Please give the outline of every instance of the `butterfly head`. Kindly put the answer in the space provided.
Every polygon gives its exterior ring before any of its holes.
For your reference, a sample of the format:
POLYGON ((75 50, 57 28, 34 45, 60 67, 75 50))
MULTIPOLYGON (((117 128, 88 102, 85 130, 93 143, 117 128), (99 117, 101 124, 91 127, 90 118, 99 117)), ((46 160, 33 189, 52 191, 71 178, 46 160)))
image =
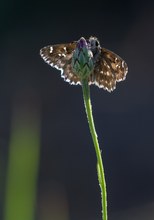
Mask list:
POLYGON ((95 37, 93 37, 91 36, 88 41, 89 42, 89 46, 92 51, 100 48, 100 44, 99 40, 95 37))

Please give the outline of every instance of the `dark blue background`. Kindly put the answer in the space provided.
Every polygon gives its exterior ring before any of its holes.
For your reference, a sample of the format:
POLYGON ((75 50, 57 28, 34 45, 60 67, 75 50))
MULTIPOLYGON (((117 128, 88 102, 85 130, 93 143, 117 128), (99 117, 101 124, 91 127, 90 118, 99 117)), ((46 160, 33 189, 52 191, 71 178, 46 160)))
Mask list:
MULTIPOLYGON (((109 219, 119 220, 123 219, 150 220, 154 218, 154 197, 154 80, 154 52, 154 5, 152 1, 141 2, 137 1, 92 1, 87 2, 77 1, 16 1, 1 2, 0 15, 1 24, 0 33, 0 126, 0 135, 2 162, 4 169, 7 163, 7 158, 13 97, 17 94, 21 95, 23 90, 35 92, 39 98, 41 105, 41 156, 38 186, 38 198, 37 206, 42 207, 43 203, 38 202, 51 190, 50 186, 61 185, 67 195, 70 220, 86 220, 101 219, 100 190, 97 182, 95 154, 86 119, 80 86, 71 86, 60 78, 60 72, 45 64, 39 55, 39 50, 45 45, 76 41, 82 36, 87 37, 93 35, 98 37, 102 45, 118 54, 127 62, 129 69, 126 81, 117 84, 117 88, 112 94, 91 85, 91 93, 95 122, 104 161, 108 194, 108 201, 109 219)), ((38 207, 37 218, 39 220, 39 211, 38 207)))

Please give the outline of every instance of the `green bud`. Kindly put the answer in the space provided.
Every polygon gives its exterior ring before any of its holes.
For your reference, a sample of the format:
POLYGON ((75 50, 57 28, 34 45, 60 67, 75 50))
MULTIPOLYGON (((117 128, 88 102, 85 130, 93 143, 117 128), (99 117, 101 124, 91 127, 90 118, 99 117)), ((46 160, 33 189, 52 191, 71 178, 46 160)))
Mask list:
POLYGON ((85 39, 83 37, 77 42, 77 46, 73 53, 72 62, 72 67, 74 72, 79 76, 81 80, 86 79, 88 79, 89 75, 90 75, 94 68, 93 57, 93 55, 91 51, 88 47, 88 45, 85 39))

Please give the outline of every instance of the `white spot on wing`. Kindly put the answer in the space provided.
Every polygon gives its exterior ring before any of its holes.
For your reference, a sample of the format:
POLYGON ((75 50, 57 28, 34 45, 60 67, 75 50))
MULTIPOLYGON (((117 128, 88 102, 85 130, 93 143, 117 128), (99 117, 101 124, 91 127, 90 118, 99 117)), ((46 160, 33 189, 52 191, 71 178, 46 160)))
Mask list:
POLYGON ((53 47, 51 45, 50 49, 50 53, 54 52, 53 51, 53 47))

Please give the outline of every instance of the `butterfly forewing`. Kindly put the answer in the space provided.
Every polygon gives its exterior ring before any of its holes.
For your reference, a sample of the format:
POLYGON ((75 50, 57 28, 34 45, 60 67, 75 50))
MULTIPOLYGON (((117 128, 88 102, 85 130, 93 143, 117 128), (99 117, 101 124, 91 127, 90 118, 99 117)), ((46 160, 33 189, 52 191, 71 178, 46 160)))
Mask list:
POLYGON ((46 62, 50 65, 55 67, 55 68, 59 69, 63 68, 65 64, 66 64, 68 60, 72 58, 72 53, 76 47, 76 42, 72 42, 74 43, 63 44, 51 45, 45 47, 40 50, 40 54, 41 56, 44 60, 46 62))
POLYGON ((113 91, 116 87, 116 82, 119 81, 124 80, 128 71, 128 69, 127 65, 124 60, 117 55, 111 51, 104 48, 101 48, 101 52, 98 60, 96 63, 94 71, 94 82, 98 87, 103 88, 109 91, 113 91))
POLYGON ((102 49, 102 55, 112 70, 116 77, 116 81, 120 81, 125 80, 128 70, 127 64, 126 63, 122 58, 113 52, 107 49, 103 48, 102 49))
POLYGON ((73 72, 71 62, 72 64, 72 59, 73 51, 75 50, 77 42, 71 42, 73 43, 64 44, 50 45, 45 47, 40 50, 40 54, 42 58, 43 58, 45 62, 54 67, 61 70, 61 75, 64 79, 66 81, 70 83, 71 84, 80 84, 80 79, 73 72))

